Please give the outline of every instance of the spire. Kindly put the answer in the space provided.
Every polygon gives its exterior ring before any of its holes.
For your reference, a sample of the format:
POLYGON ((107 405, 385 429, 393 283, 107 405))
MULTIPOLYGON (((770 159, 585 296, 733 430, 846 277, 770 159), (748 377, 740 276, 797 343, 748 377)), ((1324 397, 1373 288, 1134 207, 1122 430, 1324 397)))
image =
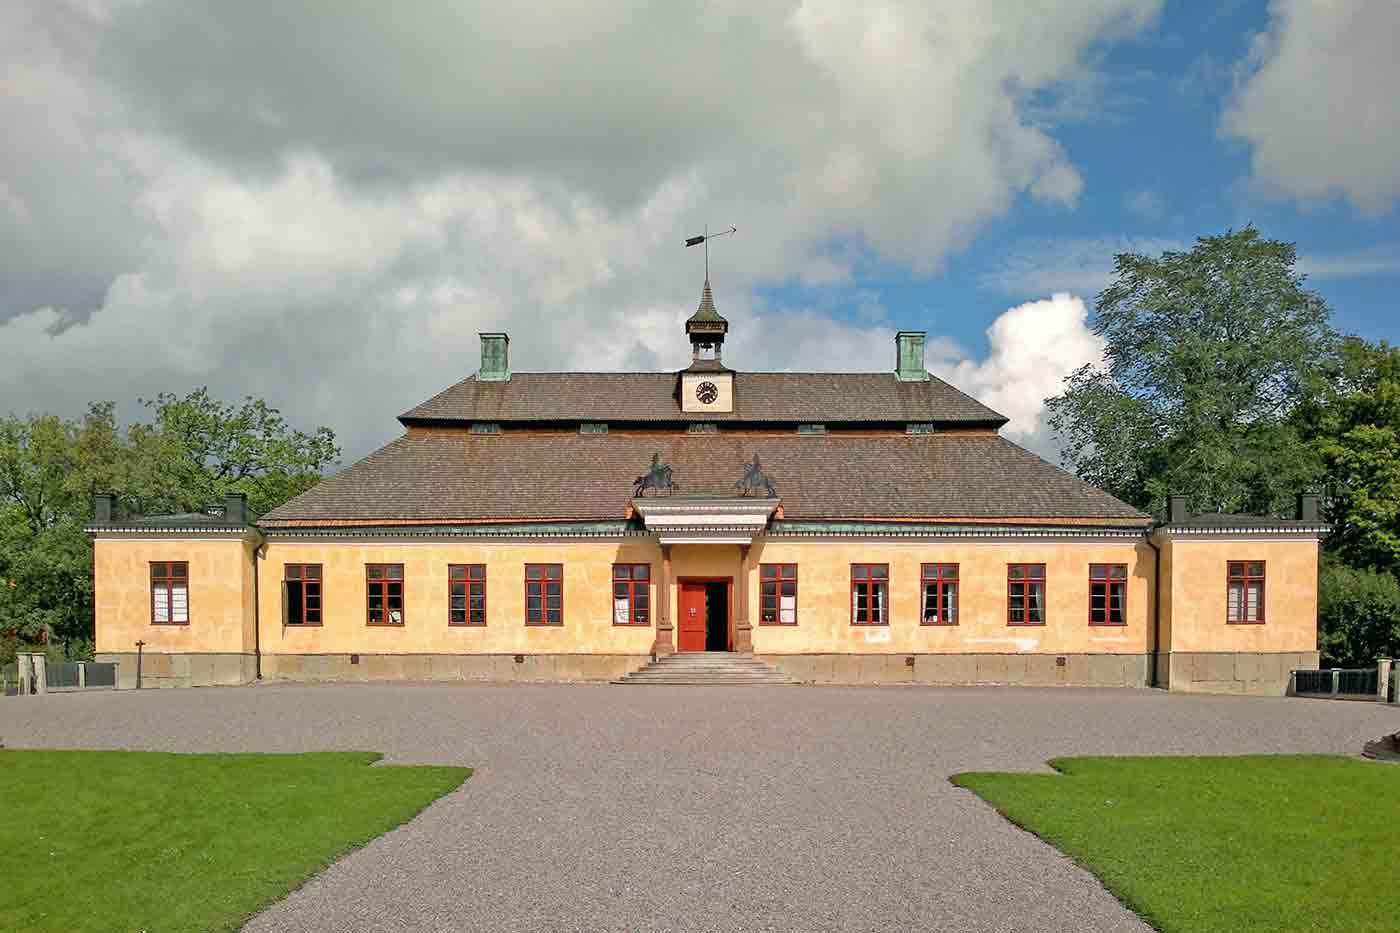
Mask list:
POLYGON ((711 285, 707 276, 705 280, 699 305, 695 313, 689 318, 687 322, 702 322, 727 323, 723 317, 718 313, 713 300, 711 285))

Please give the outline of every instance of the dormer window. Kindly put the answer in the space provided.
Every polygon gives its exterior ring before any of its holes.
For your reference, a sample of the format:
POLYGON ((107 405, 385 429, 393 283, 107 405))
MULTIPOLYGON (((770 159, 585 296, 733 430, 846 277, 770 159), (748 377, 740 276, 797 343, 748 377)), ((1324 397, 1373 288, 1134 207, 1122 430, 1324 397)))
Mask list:
POLYGON ((799 424, 796 431, 800 435, 823 435, 827 433, 825 424, 815 423, 799 424))
POLYGON ((501 427, 499 423, 474 422, 471 426, 470 432, 475 435, 497 435, 501 433, 501 427))
POLYGON ((719 434, 719 426, 714 423, 690 423, 687 430, 689 434, 719 434))
POLYGON ((910 435, 929 435, 937 433, 937 429, 933 423, 923 422, 917 423, 907 423, 905 434, 910 435))
POLYGON ((583 435, 599 435, 608 434, 608 423, 591 422, 585 422, 580 425, 579 433, 583 435))

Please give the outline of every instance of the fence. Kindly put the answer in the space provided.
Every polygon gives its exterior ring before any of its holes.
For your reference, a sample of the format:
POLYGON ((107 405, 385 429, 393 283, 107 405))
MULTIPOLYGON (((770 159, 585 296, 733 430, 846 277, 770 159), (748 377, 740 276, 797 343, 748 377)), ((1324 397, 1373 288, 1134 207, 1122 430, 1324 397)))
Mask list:
MULTIPOLYGON (((107 688, 113 690, 116 686, 116 663, 76 662, 54 662, 43 664, 43 690, 37 689, 36 685, 30 684, 30 692, 60 692, 107 688)), ((20 662, 0 667, 0 696, 16 696, 20 694, 20 662)), ((31 672, 35 667, 27 667, 31 672)))
POLYGON ((1376 668, 1354 669, 1300 670, 1292 671, 1292 694, 1297 696, 1374 701, 1380 699, 1383 703, 1386 698, 1380 697, 1382 668, 1389 674, 1389 663, 1384 662, 1376 668))

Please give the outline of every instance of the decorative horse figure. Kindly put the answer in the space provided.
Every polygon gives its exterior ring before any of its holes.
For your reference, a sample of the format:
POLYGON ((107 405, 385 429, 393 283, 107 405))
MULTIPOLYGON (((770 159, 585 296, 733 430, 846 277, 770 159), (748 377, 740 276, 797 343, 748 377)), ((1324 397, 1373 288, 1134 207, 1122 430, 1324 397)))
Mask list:
POLYGON ((633 498, 642 497, 647 489, 653 489, 659 494, 664 490, 667 495, 672 494, 676 487, 672 478, 672 469, 669 465, 661 463, 659 453, 654 453, 648 473, 638 477, 634 481, 633 498))
POLYGON ((761 490, 769 498, 777 498, 777 490, 770 478, 762 471, 758 455, 756 453, 752 462, 746 466, 743 478, 734 484, 735 488, 741 496, 757 495, 761 490))

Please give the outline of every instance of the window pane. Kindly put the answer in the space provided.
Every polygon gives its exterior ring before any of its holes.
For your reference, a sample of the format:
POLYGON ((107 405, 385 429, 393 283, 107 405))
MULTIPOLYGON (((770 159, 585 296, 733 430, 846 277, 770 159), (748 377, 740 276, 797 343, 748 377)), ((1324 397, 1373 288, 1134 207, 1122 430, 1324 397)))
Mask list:
MULTIPOLYGON (((185 578, 187 575, 187 564, 183 563, 172 563, 171 565, 172 575, 177 578, 185 578)), ((1259 572, 1262 574, 1262 565, 1260 565, 1261 568, 1259 572)))
POLYGON ((777 579, 779 572, 779 568, 775 565, 761 565, 761 580, 772 580, 777 579))
POLYGON ((868 578, 868 568, 864 565, 853 565, 852 569, 853 579, 862 580, 868 578))
POLYGON ((399 580, 403 580, 404 571, 402 565, 389 565, 387 569, 387 575, 390 579, 399 580))
POLYGON ((945 579, 957 579, 958 575, 958 564, 948 564, 946 565, 941 565, 940 570, 941 576, 945 579))
POLYGON ((1024 578, 1025 567, 1019 565, 1009 565, 1008 572, 1009 579, 1015 580, 1019 580, 1024 578))
POLYGON ((797 576, 797 569, 796 565, 784 565, 781 569, 781 575, 784 580, 796 580, 797 576))
POLYGON ((938 613, 939 608, 937 602, 937 585, 933 583, 926 583, 923 588, 923 607, 922 609, 924 621, 937 621, 939 616, 938 613))
POLYGON ((953 624, 957 622, 957 594, 958 584, 954 582, 948 582, 943 585, 943 621, 948 624, 953 624))
POLYGON ((645 587, 639 587, 634 590, 633 597, 634 601, 639 608, 646 608, 649 604, 649 593, 645 587))
POLYGON ((306 623, 311 624, 321 624, 321 612, 319 608, 312 608, 308 607, 306 611, 306 623))
POLYGON ((390 582, 386 584, 387 594, 392 598, 401 598, 402 594, 402 588, 403 584, 400 582, 390 582))
POLYGON ((1261 617, 1263 589, 1262 583, 1255 582, 1248 585, 1246 591, 1246 621, 1258 621, 1261 617))
POLYGON ((1028 569, 1028 574, 1031 579, 1038 580, 1043 580, 1045 577, 1045 569, 1044 565, 1031 565, 1028 569))
POLYGON ((1227 620, 1234 622, 1241 621, 1241 615, 1243 588, 1241 584, 1232 582, 1228 587, 1227 594, 1227 620))
POLYGON ((473 565, 469 567, 469 577, 473 580, 484 580, 485 578, 486 569, 484 565, 473 565))
POLYGON ((462 565, 450 565, 448 569, 449 580, 462 580, 466 578, 466 567, 462 565))
POLYGON ((379 624, 383 622, 383 613, 381 609, 372 607, 369 611, 369 621, 375 624, 379 624))
POLYGON ((303 569, 303 575, 305 579, 319 580, 321 575, 321 570, 320 565, 306 565, 303 569))
POLYGON ((614 565, 613 571, 614 579, 619 580, 629 580, 631 577, 631 567, 627 565, 614 565))
POLYGON ((1264 575, 1264 564, 1260 562, 1249 563, 1249 575, 1257 577, 1264 575))
POLYGON ((537 614, 542 606, 542 597, 536 593, 531 595, 527 596, 527 609, 537 614))
POLYGON ((786 581, 781 584, 781 595, 785 597, 795 597, 796 591, 796 585, 795 581, 786 581))
POLYGON ((871 566, 870 572, 872 579, 885 579, 888 574, 888 568, 882 565, 871 566))
POLYGON ((453 624, 465 624, 466 620, 466 613, 464 609, 452 608, 449 613, 449 622, 453 624))
POLYGON ((1124 623, 1125 584, 1114 584, 1111 591, 1109 614, 1109 621, 1116 624, 1124 623))
POLYGON ((1127 569, 1126 565, 1113 565, 1110 569, 1110 577, 1115 580, 1125 580, 1127 577, 1127 569))
POLYGON ((527 565, 526 570, 526 576, 527 580, 538 580, 543 578, 543 568, 538 565, 527 565))
POLYGON ((649 565, 637 565, 633 570, 633 579, 641 581, 649 580, 649 565))
POLYGON ((153 620, 157 622, 169 622, 169 590, 166 584, 155 584, 153 588, 153 620))
POLYGON ((285 572, 285 578, 288 580, 299 580, 302 576, 302 567, 299 565, 286 565, 285 572))
POLYGON ((368 604, 371 610, 381 609, 383 605, 383 594, 380 588, 376 587, 368 592, 368 604))
POLYGON ((562 578, 562 567, 559 565, 548 565, 546 569, 546 577, 550 580, 557 580, 562 578))
POLYGON ((1232 562, 1228 564, 1228 577, 1237 579, 1243 577, 1244 573, 1244 563, 1232 562))
POLYGON ((1035 582, 1030 585, 1030 591, 1027 606, 1027 622, 1044 622, 1044 583, 1035 582))
POLYGON ((367 565, 367 578, 371 580, 381 579, 382 575, 382 568, 378 565, 367 565))
POLYGON ((167 565, 164 563, 151 563, 151 574, 153 578, 168 576, 166 571, 167 565))

